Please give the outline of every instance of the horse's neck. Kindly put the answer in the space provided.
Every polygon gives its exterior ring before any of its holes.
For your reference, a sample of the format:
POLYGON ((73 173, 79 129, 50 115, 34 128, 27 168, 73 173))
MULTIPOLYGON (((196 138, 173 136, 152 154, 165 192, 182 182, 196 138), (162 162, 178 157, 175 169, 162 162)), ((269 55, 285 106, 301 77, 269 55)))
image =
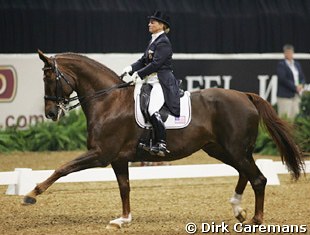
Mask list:
POLYGON ((95 64, 87 63, 78 60, 73 62, 72 64, 72 60, 63 60, 63 66, 66 72, 70 77, 74 79, 75 90, 79 96, 85 96, 90 95, 99 90, 107 89, 121 82, 113 73, 107 69, 105 71, 104 67, 99 67, 95 64))
MULTIPOLYGON (((111 88, 117 84, 122 83, 121 79, 112 71, 104 66, 94 61, 89 60, 86 58, 77 58, 74 57, 70 58, 59 58, 59 68, 63 73, 69 77, 75 91, 80 99, 81 105, 87 119, 92 118, 98 119, 97 114, 93 114, 98 112, 98 101, 100 102, 100 106, 105 108, 105 110, 109 110, 110 105, 117 107, 121 103, 115 104, 115 101, 119 100, 119 96, 113 98, 112 100, 110 95, 115 96, 114 91, 108 92, 108 98, 105 93, 105 95, 100 95, 96 98, 94 95, 100 91, 101 92, 107 91, 111 88)), ((128 99, 122 99, 127 101, 128 99)))

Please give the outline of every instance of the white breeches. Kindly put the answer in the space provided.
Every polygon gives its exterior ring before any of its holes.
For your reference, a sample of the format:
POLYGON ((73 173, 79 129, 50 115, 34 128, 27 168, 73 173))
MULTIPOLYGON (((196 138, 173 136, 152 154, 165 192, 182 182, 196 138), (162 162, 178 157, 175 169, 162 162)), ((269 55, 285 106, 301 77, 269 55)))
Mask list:
POLYGON ((157 77, 158 76, 156 76, 149 78, 146 82, 152 86, 152 88, 150 96, 150 101, 148 111, 151 117, 155 112, 158 112, 164 104, 165 100, 164 101, 164 96, 162 88, 157 77))

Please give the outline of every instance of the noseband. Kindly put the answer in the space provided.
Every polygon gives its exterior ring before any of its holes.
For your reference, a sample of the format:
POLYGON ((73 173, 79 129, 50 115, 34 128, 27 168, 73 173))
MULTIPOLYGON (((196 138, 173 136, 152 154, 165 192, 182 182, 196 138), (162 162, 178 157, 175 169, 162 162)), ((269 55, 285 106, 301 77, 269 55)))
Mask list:
MULTIPOLYGON (((63 111, 69 111, 79 106, 83 103, 85 103, 91 100, 86 98, 98 98, 98 97, 111 91, 116 89, 121 88, 127 87, 132 85, 132 81, 124 83, 118 84, 109 88, 96 91, 94 94, 91 94, 83 97, 75 96, 71 98, 66 98, 65 99, 64 94, 63 86, 61 80, 62 78, 68 86, 72 89, 72 93, 74 91, 74 87, 66 77, 59 69, 57 65, 56 58, 52 58, 54 63, 51 67, 45 67, 42 69, 43 71, 48 70, 52 70, 56 75, 56 87, 55 96, 50 96, 46 95, 45 94, 44 99, 56 102, 58 107, 63 111), (65 107, 71 102, 76 100, 79 100, 80 102, 69 107, 65 107)), ((120 76, 120 80, 121 79, 127 74, 125 73, 121 75, 120 76)))

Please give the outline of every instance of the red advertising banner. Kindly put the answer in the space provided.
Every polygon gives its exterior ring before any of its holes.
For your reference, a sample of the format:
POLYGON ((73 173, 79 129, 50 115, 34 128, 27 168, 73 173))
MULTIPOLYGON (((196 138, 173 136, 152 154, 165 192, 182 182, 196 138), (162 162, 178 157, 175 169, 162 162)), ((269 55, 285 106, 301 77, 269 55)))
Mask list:
POLYGON ((15 70, 12 66, 0 66, 0 102, 11 102, 14 98, 16 93, 17 85, 17 78, 15 70))

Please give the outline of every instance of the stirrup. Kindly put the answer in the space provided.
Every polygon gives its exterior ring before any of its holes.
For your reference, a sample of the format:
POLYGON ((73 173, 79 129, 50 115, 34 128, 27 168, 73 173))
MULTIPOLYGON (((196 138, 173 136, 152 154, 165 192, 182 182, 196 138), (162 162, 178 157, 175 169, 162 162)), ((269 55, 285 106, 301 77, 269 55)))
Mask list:
POLYGON ((163 157, 166 156, 166 153, 171 153, 169 152, 171 151, 167 150, 166 145, 165 143, 160 143, 156 144, 157 145, 151 147, 150 149, 150 153, 155 155, 163 157))
POLYGON ((140 142, 138 145, 138 148, 142 149, 148 152, 152 151, 151 150, 150 146, 145 143, 140 142))

